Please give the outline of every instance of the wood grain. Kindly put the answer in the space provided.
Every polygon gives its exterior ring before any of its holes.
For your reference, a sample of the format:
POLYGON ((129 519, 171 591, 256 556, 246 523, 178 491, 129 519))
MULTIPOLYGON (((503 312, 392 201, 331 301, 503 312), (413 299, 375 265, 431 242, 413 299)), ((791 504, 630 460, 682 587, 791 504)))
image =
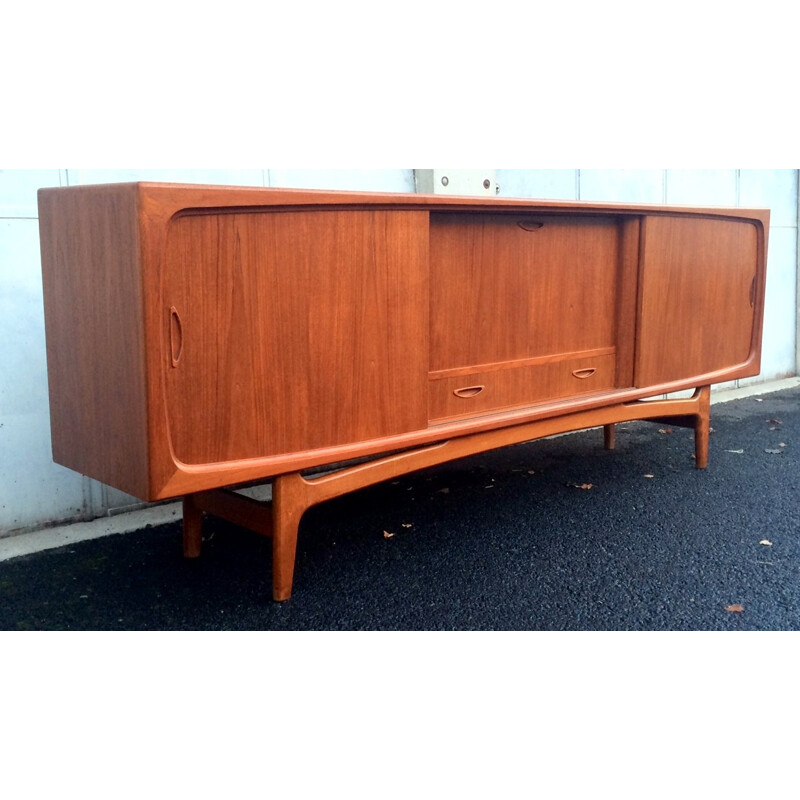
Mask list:
POLYGON ((167 370, 169 430, 176 458, 191 465, 303 451, 413 431, 426 426, 427 278, 427 218, 422 212, 332 211, 196 215, 176 218, 171 226, 166 247, 163 309, 177 308, 183 335, 180 364, 167 370))
POLYGON ((614 217, 515 216, 440 213, 431 215, 430 254, 431 286, 431 370, 440 370, 606 347, 615 345, 615 314, 618 273, 618 223, 614 217))
POLYGON ((53 459, 57 462, 139 497, 148 497, 148 437, 142 296, 138 257, 137 191, 135 185, 88 187, 65 193, 57 189, 40 190, 38 198, 53 459))
POLYGON ((464 417, 516 407, 609 390, 615 386, 615 357, 613 352, 603 355, 590 354, 526 365, 510 369, 498 369, 431 380, 429 386, 429 415, 432 422, 449 418, 464 417), (482 386, 480 391, 470 396, 461 397, 457 393, 461 388, 482 386))
POLYGON ((641 276, 641 295, 637 337, 636 382, 637 386, 654 385, 690 375, 700 376, 744 364, 751 354, 755 316, 755 298, 758 275, 757 231, 753 224, 731 220, 647 217, 644 223, 641 276))
POLYGON ((637 336, 636 329, 637 319, 636 315, 638 294, 641 221, 640 217, 623 217, 620 222, 620 242, 617 287, 615 331, 616 363, 616 378, 615 385, 619 388, 634 386, 635 350, 637 336))

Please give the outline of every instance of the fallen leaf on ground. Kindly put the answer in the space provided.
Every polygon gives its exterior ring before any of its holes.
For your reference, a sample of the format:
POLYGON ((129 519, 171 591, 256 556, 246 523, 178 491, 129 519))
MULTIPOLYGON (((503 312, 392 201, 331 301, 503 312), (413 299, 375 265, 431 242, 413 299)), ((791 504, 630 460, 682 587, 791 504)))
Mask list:
POLYGON ((652 474, 645 474, 643 477, 650 479, 654 478, 655 476, 652 474))
POLYGON ((384 538, 387 539, 393 538, 396 535, 393 533, 389 533, 391 532, 384 531, 383 534, 384 538))
POLYGON ((536 474, 536 471, 531 469, 527 471, 527 474, 532 475, 536 474))
POLYGON ((409 523, 404 523, 400 525, 404 528, 411 528, 413 524, 409 523))
POLYGON ((594 484, 588 483, 581 484, 567 484, 570 486, 583 490, 590 490, 594 488, 594 484))
POLYGON ((673 432, 671 428, 663 428, 658 431, 661 435, 666 434, 672 434, 672 432, 673 432))
POLYGON ((443 488, 439 490, 437 490, 437 493, 445 494, 449 494, 449 488, 443 488))
POLYGON ((765 449, 765 452, 771 454, 780 454, 784 451, 781 449, 774 449, 769 448, 765 449))
POLYGON ((777 419, 767 419, 766 422, 773 425, 780 425, 781 421, 777 419))
POLYGON ((737 454, 743 454, 745 450, 741 449, 736 449, 738 450, 725 450, 725 452, 727 452, 737 454))
POLYGON ((742 604, 731 604, 726 607, 726 611, 734 613, 740 613, 744 611, 742 604))
POLYGON ((761 545, 768 546, 772 546, 772 542, 766 539, 762 539, 759 543, 761 545))

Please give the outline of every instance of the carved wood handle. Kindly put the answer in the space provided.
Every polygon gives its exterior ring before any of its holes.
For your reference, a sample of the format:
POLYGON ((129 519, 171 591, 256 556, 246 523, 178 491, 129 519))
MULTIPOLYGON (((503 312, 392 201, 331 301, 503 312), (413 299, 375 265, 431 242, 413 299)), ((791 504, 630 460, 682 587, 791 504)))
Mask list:
POLYGON ((476 396, 484 390, 485 386, 483 385, 473 386, 460 388, 453 391, 454 395, 461 398, 471 398, 476 396))
POLYGON ((577 369, 572 372, 573 376, 580 379, 585 379, 590 377, 595 374, 596 368, 592 367, 590 368, 577 369))
POLYGON ((181 358, 183 345, 182 324, 176 307, 172 306, 170 309, 170 341, 171 365, 174 369, 177 367, 181 358))
POLYGON ((530 220, 520 220, 517 224, 523 230, 531 232, 536 231, 544 227, 544 223, 536 221, 530 220))
POLYGON ((755 303, 756 287, 756 276, 753 276, 750 287, 749 300, 750 305, 753 309, 755 303))

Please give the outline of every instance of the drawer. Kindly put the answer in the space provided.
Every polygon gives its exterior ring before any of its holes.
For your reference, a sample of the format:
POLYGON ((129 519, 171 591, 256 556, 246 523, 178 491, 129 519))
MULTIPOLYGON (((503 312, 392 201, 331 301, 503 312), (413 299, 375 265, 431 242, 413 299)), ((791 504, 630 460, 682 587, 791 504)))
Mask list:
POLYGON ((436 421, 479 414, 612 389, 615 385, 615 354, 576 357, 518 366, 508 366, 455 376, 433 377, 429 382, 429 420, 436 421))

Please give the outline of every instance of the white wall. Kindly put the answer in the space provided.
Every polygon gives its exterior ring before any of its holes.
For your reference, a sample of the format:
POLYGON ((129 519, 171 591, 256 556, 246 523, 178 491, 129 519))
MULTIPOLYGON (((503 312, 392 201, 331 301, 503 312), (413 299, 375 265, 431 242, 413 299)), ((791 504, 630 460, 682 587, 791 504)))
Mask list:
MULTIPOLYGON (((0 535, 72 519, 87 519, 137 505, 138 500, 54 464, 51 457, 36 194, 39 187, 140 180, 219 184, 414 192, 413 170, 0 170, 0 341, 4 345, 0 351, 0 535)), ((797 170, 496 170, 501 196, 711 205, 765 206, 772 209, 762 376, 749 383, 796 374, 798 199, 797 170)))

